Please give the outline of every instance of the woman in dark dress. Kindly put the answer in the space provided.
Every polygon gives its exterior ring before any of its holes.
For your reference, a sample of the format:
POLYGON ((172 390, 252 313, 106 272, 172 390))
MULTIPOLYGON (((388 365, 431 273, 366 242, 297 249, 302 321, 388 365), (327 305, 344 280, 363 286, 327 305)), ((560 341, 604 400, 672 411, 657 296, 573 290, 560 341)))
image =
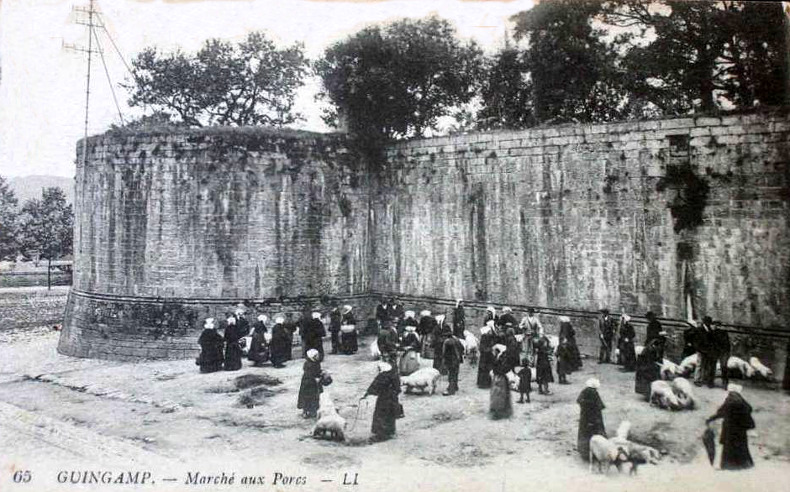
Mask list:
POLYGON ((557 361, 557 369, 559 384, 569 384, 566 377, 573 372, 573 355, 566 338, 560 338, 560 344, 556 351, 557 361))
POLYGON ((755 423, 751 415, 752 407, 741 395, 742 386, 734 384, 728 384, 728 394, 724 402, 714 415, 705 420, 707 425, 719 418, 723 419, 720 441, 722 445, 721 469, 730 470, 735 470, 751 468, 754 464, 748 448, 748 442, 747 431, 755 428, 755 423))
POLYGON ((378 374, 362 398, 363 400, 369 395, 377 396, 371 430, 372 434, 371 441, 382 441, 394 437, 396 430, 396 420, 400 414, 400 404, 398 400, 398 396, 401 390, 400 379, 394 368, 388 363, 381 361, 378 365, 378 374))
POLYGON ((480 331, 481 334, 479 346, 479 356, 477 380, 477 387, 483 389, 490 389, 492 380, 491 375, 491 371, 493 367, 494 357, 492 350, 495 344, 493 330, 494 320, 490 319, 480 331))
POLYGON ((243 336, 239 330, 236 317, 231 316, 227 318, 224 336, 226 345, 225 348, 225 356, 224 369, 227 371, 235 371, 241 369, 243 353, 240 343, 240 341, 243 336))
POLYGON ((352 311, 352 306, 348 305, 344 305, 341 322, 340 345, 341 353, 346 355, 355 354, 358 350, 358 342, 356 325, 356 321, 352 311))
POLYGON ((272 336, 270 344, 270 350, 271 362, 275 368, 279 368, 284 367, 284 362, 290 359, 293 342, 292 333, 285 325, 285 318, 281 316, 275 317, 275 324, 272 329, 272 336))
POLYGON ((457 299, 456 305, 453 311, 453 335, 458 338, 462 340, 464 339, 465 321, 465 313, 462 299, 457 299))
POLYGON ((509 383, 506 374, 514 368, 509 363, 509 358, 505 355, 507 350, 503 344, 498 344, 493 347, 494 358, 492 370, 493 376, 490 394, 490 412, 493 419, 509 418, 512 414, 512 403, 509 383))
POLYGON ((575 335, 575 331, 571 325, 570 317, 564 316, 560 316, 559 319, 560 324, 559 335, 559 339, 566 339, 569 352, 570 371, 575 371, 582 368, 582 363, 580 351, 579 351, 575 335))
POLYGON ((590 438, 594 435, 600 435, 607 438, 602 413, 602 411, 605 407, 597 391, 600 386, 599 380, 595 378, 591 378, 586 382, 586 386, 578 396, 577 401, 580 407, 580 414, 577 444, 577 448, 583 460, 589 460, 589 446, 590 438))
POLYGON ((661 335, 647 343, 642 352, 637 358, 636 365, 636 369, 635 392, 643 395, 649 399, 651 383, 660 379, 660 368, 659 364, 662 362, 663 354, 663 347, 665 338, 661 335))
POLYGON ((198 343, 201 348, 201 352, 198 358, 197 362, 200 367, 200 372, 205 373, 215 372, 221 370, 223 366, 224 357, 223 353, 224 343, 222 336, 217 333, 214 318, 209 318, 205 320, 204 329, 199 338, 198 343))
POLYGON ((303 410, 303 418, 314 418, 319 407, 319 396, 322 391, 321 380, 321 370, 320 355, 317 349, 309 349, 306 354, 306 358, 303 368, 303 374, 298 397, 297 408, 303 410))
POLYGON ((268 320, 267 316, 261 314, 253 325, 253 331, 250 346, 248 353, 248 359, 253 362, 254 366, 259 367, 269 360, 270 357, 268 339, 268 330, 265 324, 268 320))
POLYGON ((635 331, 633 326, 630 322, 631 317, 624 313, 621 317, 620 337, 618 341, 618 345, 620 352, 620 361, 623 366, 623 370, 629 372, 635 370, 636 359, 635 348, 635 331))
POLYGON ((551 362, 552 347, 548 338, 546 337, 542 328, 540 328, 536 337, 534 337, 533 348, 533 352, 536 370, 536 379, 538 386, 538 392, 541 394, 551 394, 549 390, 549 383, 554 382, 552 371, 551 362))

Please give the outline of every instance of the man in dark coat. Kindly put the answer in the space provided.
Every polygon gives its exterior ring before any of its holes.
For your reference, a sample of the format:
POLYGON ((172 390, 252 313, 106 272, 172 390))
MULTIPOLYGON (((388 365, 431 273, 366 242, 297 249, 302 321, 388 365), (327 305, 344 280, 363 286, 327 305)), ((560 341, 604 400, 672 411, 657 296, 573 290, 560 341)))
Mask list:
POLYGON ((684 345, 681 354, 681 360, 682 360, 696 353, 697 353, 697 339, 699 335, 699 328, 694 321, 691 321, 688 328, 683 331, 683 341, 684 345))
POLYGON ((319 354, 319 360, 323 362, 324 356, 323 343, 323 339, 326 335, 326 330, 321 318, 321 312, 313 312, 311 319, 307 322, 305 330, 303 334, 303 341, 305 353, 311 349, 317 350, 319 354))
MULTIPOLYGON (((389 302, 388 318, 393 328, 398 329, 400 322, 403 318, 405 313, 403 306, 396 298, 391 298, 389 302)), ((401 332, 397 334, 400 336, 401 332)))
POLYGON ((580 409, 580 415, 577 442, 577 448, 583 460, 589 461, 589 446, 590 438, 595 435, 607 436, 602 415, 602 411, 605 407, 597 391, 600 386, 599 379, 591 378, 586 383, 586 387, 582 390, 577 399, 580 409))
MULTIPOLYGON (((726 388, 729 383, 729 377, 727 364, 731 354, 731 345, 728 332, 721 328, 719 324, 716 324, 712 333, 711 337, 715 358, 721 367, 721 376, 724 388, 726 388)), ((709 382, 709 386, 712 387, 715 385, 715 361, 713 375, 709 382)))
POLYGON ((728 394, 724 402, 714 415, 706 419, 706 425, 719 418, 723 419, 720 441, 722 448, 721 469, 730 470, 735 470, 751 468, 754 464, 748 448, 748 442, 747 431, 755 428, 755 423, 751 415, 752 409, 748 402, 741 396, 742 387, 731 383, 728 387, 728 394))
POLYGON ((385 362, 380 362, 378 366, 378 374, 362 398, 363 400, 369 395, 377 396, 371 430, 372 434, 371 441, 375 442, 386 440, 394 436, 396 431, 396 420, 400 414, 400 405, 398 398, 401 388, 400 379, 394 367, 385 362))
POLYGON ((242 365, 242 358, 243 354, 240 342, 243 335, 240 334, 237 324, 237 317, 231 316, 226 319, 226 326, 224 335, 225 343, 225 356, 224 369, 227 371, 235 371, 241 369, 242 365))
POLYGON ((458 390, 458 381, 459 367, 463 360, 464 348, 459 339, 445 326, 445 340, 442 347, 443 366, 448 370, 448 389, 442 394, 446 396, 455 394, 458 390))
POLYGON ((477 382, 478 388, 485 389, 490 389, 492 381, 491 372, 495 358, 492 350, 495 344, 495 340, 493 331, 494 321, 492 317, 480 331, 481 334, 479 346, 479 356, 477 382))
POLYGON ((339 334, 341 329, 342 321, 342 317, 340 310, 337 306, 331 310, 329 315, 330 319, 329 331, 331 336, 331 354, 337 354, 339 351, 339 334))
POLYGON ((389 305, 385 299, 381 299, 375 310, 375 315, 378 322, 379 328, 381 328, 385 322, 389 320, 390 313, 390 309, 389 305))
POLYGON ((456 338, 460 339, 464 339, 465 321, 465 314, 462 299, 458 299, 455 307, 453 310, 453 333, 456 338))
POLYGON ((598 321, 598 331, 600 344, 599 355, 599 363, 610 363, 613 350, 613 343, 615 328, 615 323, 610 314, 608 309, 600 309, 601 315, 598 321))
POLYGON ((199 338, 198 343, 201 347, 201 351, 196 363, 200 366, 200 372, 205 373, 217 372, 223 368, 224 354, 223 355, 224 342, 223 337, 217 333, 214 318, 209 318, 205 320, 204 329, 199 338))
POLYGON ((293 332, 287 328, 285 324, 285 319, 282 315, 275 318, 275 323, 272 329, 272 338, 270 344, 270 348, 271 362, 275 368, 279 368, 284 367, 284 362, 290 360, 293 343, 293 332))
POLYGON ((652 311, 648 311, 645 316, 648 321, 648 326, 647 324, 646 331, 645 346, 652 340, 659 337, 661 332, 663 331, 662 326, 657 319, 655 315, 652 311))

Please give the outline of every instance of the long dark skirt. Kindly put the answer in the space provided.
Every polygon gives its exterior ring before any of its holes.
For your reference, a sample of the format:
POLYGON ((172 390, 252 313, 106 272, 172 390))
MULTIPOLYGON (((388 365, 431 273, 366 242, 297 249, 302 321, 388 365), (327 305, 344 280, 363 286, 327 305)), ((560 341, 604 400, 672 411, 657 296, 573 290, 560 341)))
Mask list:
POLYGON ((492 381, 491 372, 493 356, 489 353, 481 353, 478 365, 477 384, 478 388, 487 389, 491 387, 492 381))
POLYGON ((237 342, 230 342, 226 344, 225 353, 224 369, 227 371, 235 371, 241 369, 243 353, 241 348, 237 342))
POLYGON ((319 407, 319 396, 322 390, 320 386, 311 374, 304 374, 302 378, 298 398, 297 408, 302 410, 307 414, 314 417, 319 407))
POLYGON ((506 376, 494 374, 490 391, 490 412, 493 419, 509 418, 512 414, 512 406, 511 391, 509 386, 509 382, 506 376))
POLYGON ((400 410, 400 406, 397 397, 393 398, 386 395, 382 395, 377 397, 372 423, 371 430, 372 434, 378 439, 387 439, 393 437, 396 431, 396 419, 400 410))
POLYGON ((348 333, 342 332, 340 334, 340 349, 341 353, 348 355, 356 353, 358 350, 358 339, 356 330, 348 333))
POLYGON ((553 383, 554 381, 551 364, 549 360, 548 355, 544 353, 539 353, 537 358, 536 367, 536 382, 539 384, 544 384, 553 383))
POLYGON ((723 447, 722 451, 721 466, 722 469, 733 470, 744 469, 753 467, 754 463, 748 448, 748 439, 746 431, 730 431, 722 435, 722 443, 723 447))
POLYGON ((635 384, 635 392, 643 395, 647 398, 649 398, 650 392, 650 387, 652 382, 660 379, 660 368, 656 363, 653 357, 642 353, 637 360, 635 384))
POLYGON ((633 342, 624 342, 621 346, 621 352, 620 356, 625 370, 627 371, 631 371, 635 370, 636 360, 635 348, 633 342))

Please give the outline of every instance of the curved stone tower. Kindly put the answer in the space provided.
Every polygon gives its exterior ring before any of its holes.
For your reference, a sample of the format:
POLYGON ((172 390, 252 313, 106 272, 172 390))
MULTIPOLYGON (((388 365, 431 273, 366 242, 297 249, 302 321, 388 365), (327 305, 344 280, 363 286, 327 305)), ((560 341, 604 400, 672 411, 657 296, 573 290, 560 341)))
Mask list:
POLYGON ((299 312, 335 301, 344 302, 360 297, 367 291, 367 187, 359 180, 358 161, 340 136, 250 128, 213 128, 140 133, 111 133, 89 138, 86 164, 77 163, 75 215, 74 280, 58 350, 66 355, 123 360, 146 358, 186 358, 198 353, 196 342, 204 317, 222 317, 241 301, 266 314, 299 312))

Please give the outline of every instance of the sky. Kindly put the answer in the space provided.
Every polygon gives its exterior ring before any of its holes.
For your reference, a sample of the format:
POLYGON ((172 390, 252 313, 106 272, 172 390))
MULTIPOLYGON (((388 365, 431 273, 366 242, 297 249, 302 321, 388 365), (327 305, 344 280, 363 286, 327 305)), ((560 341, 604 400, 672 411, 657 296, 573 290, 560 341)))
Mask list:
MULTIPOLYGON (((127 62, 145 47, 153 45, 166 51, 178 48, 194 53, 208 37, 239 42, 249 31, 262 30, 283 46, 302 41, 309 57, 315 59, 329 46, 367 25, 407 17, 422 17, 433 13, 454 23, 461 38, 474 39, 487 51, 492 52, 502 46, 509 16, 532 7, 532 0, 495 1, 491 0, 96 0, 108 30, 127 62)), ((83 136, 85 114, 86 54, 68 49, 68 45, 87 46, 87 29, 75 22, 85 17, 72 9, 87 6, 88 0, 0 0, 0 176, 17 176, 44 174, 70 177, 75 173, 76 143, 83 136)), ((92 71, 88 134, 102 133, 119 119, 101 59, 95 54, 92 71)), ((317 131, 327 131, 313 98, 319 87, 318 80, 310 80, 298 94, 296 108, 307 119, 293 127, 317 131)), ((100 36, 110 78, 125 118, 136 113, 124 104, 129 94, 117 86, 129 73, 104 34, 100 36)))

